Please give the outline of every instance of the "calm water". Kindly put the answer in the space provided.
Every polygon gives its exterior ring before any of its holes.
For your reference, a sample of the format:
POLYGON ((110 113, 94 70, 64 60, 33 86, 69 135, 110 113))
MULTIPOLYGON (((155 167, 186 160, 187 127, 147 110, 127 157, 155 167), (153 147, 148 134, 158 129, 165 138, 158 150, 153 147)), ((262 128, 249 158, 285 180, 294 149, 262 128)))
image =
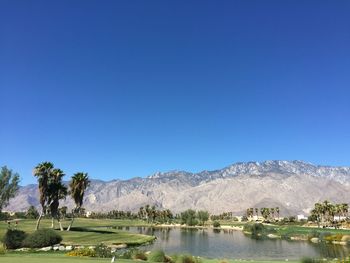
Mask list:
POLYGON ((349 255, 349 247, 338 245, 334 245, 314 244, 309 242, 299 241, 271 240, 272 239, 256 240, 246 236, 240 231, 225 230, 217 231, 211 229, 201 230, 191 229, 169 228, 133 227, 127 227, 122 229, 141 234, 153 235, 157 237, 156 241, 152 244, 143 246, 142 249, 147 250, 162 249, 169 254, 176 253, 188 253, 193 255, 211 258, 249 259, 298 259, 304 256, 314 257, 341 258, 349 255))

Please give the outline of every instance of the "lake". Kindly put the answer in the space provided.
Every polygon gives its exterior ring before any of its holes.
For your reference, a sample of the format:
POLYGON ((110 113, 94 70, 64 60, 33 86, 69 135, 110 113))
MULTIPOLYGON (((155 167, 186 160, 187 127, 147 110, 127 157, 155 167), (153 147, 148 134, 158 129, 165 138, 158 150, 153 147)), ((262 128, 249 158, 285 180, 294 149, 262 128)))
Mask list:
POLYGON ((140 247, 145 250, 163 249, 167 254, 186 253, 198 256, 210 258, 247 259, 283 259, 299 259, 304 256, 321 258, 343 258, 349 255, 349 247, 340 245, 326 244, 315 244, 304 241, 289 241, 277 239, 269 239, 257 240, 245 235, 240 231, 230 230, 218 230, 208 229, 202 230, 194 229, 172 228, 133 227, 124 227, 121 229, 136 233, 157 236, 156 241, 151 244, 140 247))

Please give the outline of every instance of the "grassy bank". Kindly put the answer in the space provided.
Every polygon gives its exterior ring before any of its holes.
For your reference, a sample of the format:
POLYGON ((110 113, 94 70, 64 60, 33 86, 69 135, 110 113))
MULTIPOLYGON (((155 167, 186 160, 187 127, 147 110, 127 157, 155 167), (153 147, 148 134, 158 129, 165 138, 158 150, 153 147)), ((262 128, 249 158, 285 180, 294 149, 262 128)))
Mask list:
MULTIPOLYGON (((153 240, 155 237, 132 233, 115 229, 119 226, 142 226, 146 224, 142 221, 134 220, 133 221, 125 220, 111 220, 89 219, 79 219, 81 218, 75 220, 72 230, 68 232, 66 231, 57 231, 62 235, 63 239, 62 243, 66 244, 85 245, 95 245, 102 242, 108 245, 113 244, 121 244, 136 245, 145 243, 153 240)), ((17 226, 17 229, 22 230, 28 233, 34 232, 36 220, 20 220, 17 226)), ((4 235, 8 227, 4 220, 0 225, 0 238, 4 235)), ((41 228, 50 228, 52 220, 44 219, 41 224, 41 228)), ((69 225, 69 221, 63 221, 63 226, 65 227, 69 225)))
MULTIPOLYGON (((111 262, 111 259, 105 258, 107 259, 99 258, 91 258, 83 257, 85 258, 73 257, 68 257, 61 253, 26 253, 24 254, 12 253, 0 256, 0 261, 4 263, 18 263, 18 259, 27 263, 66 263, 70 262, 75 263, 102 263, 111 262)), ((234 263, 243 262, 240 260, 234 260, 212 259, 201 259, 201 263, 234 263)), ((138 263, 142 262, 146 263, 150 261, 144 261, 124 259, 117 259, 116 262, 123 263, 134 263, 138 262, 138 263)), ((281 263, 286 261, 248 261, 251 263, 281 263)), ((296 261, 288 261, 291 262, 298 262, 296 261)))
POLYGON ((276 225, 268 224, 246 223, 243 228, 244 233, 251 235, 253 237, 262 237, 279 238, 293 240, 310 240, 316 243, 321 242, 331 242, 337 244, 348 245, 350 240, 350 230, 346 229, 335 229, 321 228, 307 227, 292 225, 276 225))

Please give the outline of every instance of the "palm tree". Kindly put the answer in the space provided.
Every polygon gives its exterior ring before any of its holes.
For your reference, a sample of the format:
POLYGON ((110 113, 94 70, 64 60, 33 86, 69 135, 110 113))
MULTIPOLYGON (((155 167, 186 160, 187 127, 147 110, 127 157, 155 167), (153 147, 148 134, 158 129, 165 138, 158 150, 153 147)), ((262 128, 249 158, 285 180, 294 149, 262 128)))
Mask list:
POLYGON ((62 215, 62 217, 64 220, 67 214, 67 206, 64 206, 60 208, 59 211, 60 215, 62 215))
POLYGON ((48 181, 54 167, 54 165, 50 162, 43 162, 41 163, 40 163, 35 167, 33 172, 34 176, 38 178, 38 184, 39 192, 40 198, 39 196, 40 203, 42 210, 37 221, 35 230, 38 230, 41 220, 43 216, 46 212, 47 206, 46 206, 48 198, 48 181))
POLYGON ((73 223, 74 219, 74 215, 75 213, 79 213, 82 207, 84 195, 87 188, 90 184, 90 181, 87 173, 86 173, 79 172, 74 174, 71 181, 69 185, 70 189, 70 194, 72 197, 75 203, 75 207, 72 211, 72 219, 69 226, 68 225, 67 231, 70 231, 70 229, 73 223))
POLYGON ((325 218, 326 222, 330 220, 330 217, 333 213, 333 205, 327 200, 325 200, 322 204, 323 210, 323 214, 325 218))
POLYGON ((268 208, 264 208, 266 207, 260 209, 261 214, 266 221, 270 216, 270 209, 268 208))
POLYGON ((334 205, 334 209, 335 215, 339 216, 338 217, 338 221, 340 222, 340 218, 343 210, 342 204, 336 204, 334 205))
POLYGON ((247 218, 250 218, 250 209, 248 207, 246 210, 246 214, 247 218))
POLYGON ((275 211, 276 211, 278 218, 278 222, 280 218, 279 219, 280 214, 280 210, 279 207, 275 207, 275 211))
POLYGON ((52 223, 51 227, 54 228, 54 218, 56 218, 59 224, 60 230, 63 231, 63 228, 61 224, 59 210, 59 200, 65 198, 67 194, 67 187, 62 183, 62 179, 65 174, 64 174, 62 170, 58 169, 53 169, 51 173, 51 175, 48 180, 48 202, 52 219, 52 223))
POLYGON ((138 215, 140 220, 141 218, 143 221, 144 217, 144 209, 142 205, 139 209, 138 215))
POLYGON ((348 213, 348 209, 349 207, 347 203, 343 203, 341 204, 342 208, 342 215, 345 217, 347 217, 348 213))
POLYGON ((324 209, 322 204, 320 203, 315 203, 315 207, 313 211, 314 215, 316 216, 317 220, 318 227, 320 227, 320 220, 321 222, 323 221, 323 217, 322 216, 324 212, 324 209))
POLYGON ((271 213, 272 215, 272 219, 275 220, 275 208, 270 208, 271 213))
POLYGON ((150 218, 151 212, 150 206, 148 203, 145 207, 145 211, 147 222, 148 224, 150 222, 150 218))

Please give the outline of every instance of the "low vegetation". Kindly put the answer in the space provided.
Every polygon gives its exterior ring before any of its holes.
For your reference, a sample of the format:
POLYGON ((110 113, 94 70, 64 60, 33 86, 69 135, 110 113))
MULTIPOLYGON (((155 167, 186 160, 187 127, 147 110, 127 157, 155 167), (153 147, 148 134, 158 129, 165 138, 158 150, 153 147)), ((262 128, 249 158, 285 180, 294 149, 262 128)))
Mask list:
POLYGON ((27 236, 27 235, 24 231, 12 229, 8 229, 2 239, 3 245, 6 249, 15 249, 20 248, 23 246, 23 242, 27 236))
POLYGON ((62 236, 55 231, 51 229, 40 229, 30 234, 24 239, 23 243, 23 247, 32 248, 40 248, 50 246, 57 244, 59 244, 62 240, 62 236))
POLYGON ((160 250, 156 250, 156 251, 151 252, 148 258, 149 261, 154 262, 165 262, 166 256, 164 252, 165 251, 160 250))

